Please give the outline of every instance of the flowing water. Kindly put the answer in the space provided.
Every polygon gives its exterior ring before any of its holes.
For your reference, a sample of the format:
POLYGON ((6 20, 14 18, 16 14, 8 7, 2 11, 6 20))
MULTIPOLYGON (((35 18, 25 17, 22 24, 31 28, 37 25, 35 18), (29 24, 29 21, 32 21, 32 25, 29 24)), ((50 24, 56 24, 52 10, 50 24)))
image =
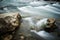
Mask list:
MULTIPOLYGON (((43 18, 47 18, 45 17, 50 18, 56 18, 57 21, 57 19, 60 20, 60 4, 55 4, 57 3, 50 4, 47 2, 42 2, 35 0, 28 0, 30 1, 26 0, 5 0, 1 2, 0 3, 0 8, 3 7, 4 7, 2 11, 2 9, 0 9, 0 13, 4 13, 15 12, 19 12, 20 13, 22 17, 34 17, 38 18, 38 19, 42 17, 43 18)), ((27 26, 29 25, 24 25, 27 26)), ((58 24, 60 24, 59 22, 58 24)), ((25 28, 24 30, 26 30, 25 28)), ((25 21, 25 23, 26 23, 26 22, 25 21)))

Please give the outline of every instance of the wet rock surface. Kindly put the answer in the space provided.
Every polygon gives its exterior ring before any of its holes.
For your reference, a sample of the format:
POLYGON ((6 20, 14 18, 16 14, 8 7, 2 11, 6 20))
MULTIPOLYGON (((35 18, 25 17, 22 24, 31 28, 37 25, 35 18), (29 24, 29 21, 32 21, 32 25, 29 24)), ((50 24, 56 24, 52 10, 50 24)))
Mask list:
POLYGON ((21 18, 20 14, 16 13, 16 14, 9 16, 4 16, 6 17, 1 16, 4 18, 0 18, 0 40, 11 40, 12 39, 14 34, 15 34, 16 31, 14 30, 17 30, 20 26, 21 22, 21 18))

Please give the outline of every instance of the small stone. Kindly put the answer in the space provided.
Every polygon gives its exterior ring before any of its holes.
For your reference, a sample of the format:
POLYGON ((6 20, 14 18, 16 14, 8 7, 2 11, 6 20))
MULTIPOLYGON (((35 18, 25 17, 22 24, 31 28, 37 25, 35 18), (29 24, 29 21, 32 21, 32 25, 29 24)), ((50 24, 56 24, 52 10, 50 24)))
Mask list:
POLYGON ((24 36, 20 36, 21 40, 23 40, 25 37, 24 36))

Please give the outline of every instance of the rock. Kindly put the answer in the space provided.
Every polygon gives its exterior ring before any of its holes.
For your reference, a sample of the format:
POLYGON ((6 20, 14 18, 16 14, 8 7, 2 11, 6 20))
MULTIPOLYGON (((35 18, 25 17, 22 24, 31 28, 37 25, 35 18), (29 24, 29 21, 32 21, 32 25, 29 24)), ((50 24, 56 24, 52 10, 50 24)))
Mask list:
POLYGON ((4 17, 3 16, 5 15, 5 14, 1 17, 3 17, 4 18, 0 18, 0 36, 5 35, 7 32, 7 34, 10 33, 11 33, 15 30, 17 30, 15 29, 19 27, 21 23, 21 19, 22 19, 19 13, 17 13, 13 15, 11 13, 11 17, 10 15, 4 17))
POLYGON ((56 20, 53 18, 45 18, 37 22, 37 24, 36 24, 38 29, 40 30, 38 31, 43 30, 44 30, 48 32, 52 32, 56 29, 54 28, 57 28, 55 24, 56 20))
POLYGON ((7 40, 11 40, 12 39, 12 35, 7 35, 2 39, 7 40))

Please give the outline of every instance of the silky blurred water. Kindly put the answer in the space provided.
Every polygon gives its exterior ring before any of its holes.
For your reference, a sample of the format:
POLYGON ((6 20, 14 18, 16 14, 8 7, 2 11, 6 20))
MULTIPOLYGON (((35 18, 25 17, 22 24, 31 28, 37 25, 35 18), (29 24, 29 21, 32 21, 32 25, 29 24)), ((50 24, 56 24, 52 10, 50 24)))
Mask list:
MULTIPOLYGON (((2 2, 0 2, 0 8, 3 7, 5 8, 2 10, 0 9, 0 13, 10 13, 10 12, 19 12, 21 14, 21 16, 24 16, 24 17, 37 17, 37 18, 41 18, 41 17, 46 18, 47 17, 47 18, 56 18, 56 21, 57 19, 60 19, 60 4, 54 3, 53 4, 50 4, 48 2, 40 2, 40 1, 36 1, 37 0, 33 1, 33 0, 30 0, 28 1, 28 0, 4 0, 2 2)), ((26 29, 28 29, 28 27, 29 25, 27 25, 29 21, 30 22, 29 20, 28 22, 23 21, 25 25, 22 26, 25 27, 25 28, 23 28, 24 29, 24 32, 27 31, 26 29), (25 28, 27 28, 25 29, 25 28)), ((58 23, 60 25, 60 22, 58 23)), ((45 33, 43 32, 45 34, 45 33)), ((48 35, 46 34, 46 35, 48 35)), ((20 29, 19 29, 20 30, 20 29)), ((42 34, 41 35, 42 35, 42 34)), ((48 36, 49 36, 49 35, 48 36)))
POLYGON ((52 4, 50 4, 47 2, 42 1, 42 2, 35 0, 2 0, 4 1, 0 2, 0 8, 3 7, 4 7, 4 10, 0 10, 0 14, 1 13, 5 12, 3 13, 8 12, 20 12, 22 14, 20 15, 27 16, 40 16, 45 17, 49 17, 53 18, 51 17, 56 18, 60 18, 60 4, 56 3, 52 4))

